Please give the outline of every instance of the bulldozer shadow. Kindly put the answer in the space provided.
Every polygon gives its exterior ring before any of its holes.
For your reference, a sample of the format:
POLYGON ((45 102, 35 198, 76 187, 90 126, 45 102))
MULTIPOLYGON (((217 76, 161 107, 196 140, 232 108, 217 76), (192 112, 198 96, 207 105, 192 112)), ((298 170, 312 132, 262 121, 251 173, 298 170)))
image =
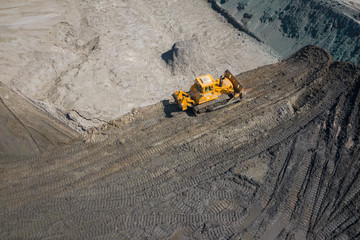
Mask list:
MULTIPOLYGON (((174 113, 178 113, 183 111, 181 110, 176 102, 171 102, 168 100, 162 100, 163 108, 164 114, 165 112, 165 117, 170 118, 174 117, 173 114, 174 113)), ((190 116, 195 116, 192 110, 190 109, 189 109, 185 112, 190 116)))

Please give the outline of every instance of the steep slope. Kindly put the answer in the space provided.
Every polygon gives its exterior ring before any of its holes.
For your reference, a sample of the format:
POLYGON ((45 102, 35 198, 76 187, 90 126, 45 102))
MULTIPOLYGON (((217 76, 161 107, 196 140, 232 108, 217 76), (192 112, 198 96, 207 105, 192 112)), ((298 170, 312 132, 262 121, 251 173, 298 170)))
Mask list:
POLYGON ((358 3, 346 4, 340 4, 339 1, 329 0, 325 1, 317 0, 310 0, 306 1, 296 0, 273 0, 269 1, 251 0, 212 0, 213 6, 227 17, 231 21, 240 27, 267 44, 283 57, 287 57, 296 50, 306 45, 310 44, 322 47, 330 51, 336 60, 346 61, 350 61, 358 65, 360 64, 360 9, 358 3))
POLYGON ((2 239, 37 238, 139 239, 292 239, 296 238, 321 239, 327 238, 354 239, 359 237, 360 168, 359 163, 360 69, 349 63, 333 62, 331 57, 325 50, 309 46, 302 49, 287 60, 250 71, 236 77, 248 91, 247 98, 241 103, 195 117, 190 114, 176 111, 176 106, 167 101, 147 108, 120 120, 111 122, 89 132, 89 143, 80 142, 29 158, 8 158, 1 161, 1 179, 0 200, 1 204, 0 235, 2 239))

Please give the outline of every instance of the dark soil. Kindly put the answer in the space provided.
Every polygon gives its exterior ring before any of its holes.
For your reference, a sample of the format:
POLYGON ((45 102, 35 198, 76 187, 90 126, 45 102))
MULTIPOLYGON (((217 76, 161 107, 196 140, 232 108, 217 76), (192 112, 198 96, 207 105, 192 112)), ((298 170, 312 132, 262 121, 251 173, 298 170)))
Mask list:
POLYGON ((196 117, 175 110, 168 101, 143 109, 139 109, 120 119, 88 131, 87 139, 28 156, 2 156, 0 163, 0 200, 1 204, 0 239, 37 239, 41 238, 72 239, 308 239, 357 239, 360 233, 360 163, 359 159, 360 101, 360 68, 349 63, 333 62, 327 51, 308 45, 286 60, 241 74, 237 78, 247 91, 247 97, 241 102, 216 111, 203 114, 196 117))

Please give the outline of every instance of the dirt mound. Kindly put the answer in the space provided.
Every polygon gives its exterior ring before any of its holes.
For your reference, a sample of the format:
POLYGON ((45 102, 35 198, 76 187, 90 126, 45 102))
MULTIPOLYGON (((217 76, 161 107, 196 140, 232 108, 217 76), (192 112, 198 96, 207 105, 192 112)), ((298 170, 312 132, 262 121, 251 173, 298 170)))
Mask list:
POLYGON ((356 239, 360 233, 360 162, 360 68, 348 63, 334 62, 326 51, 309 45, 284 61, 240 74, 237 78, 247 91, 247 98, 238 104, 195 117, 182 112, 176 112, 169 102, 155 105, 146 111, 132 113, 132 118, 115 121, 98 129, 91 143, 79 142, 27 158, 2 158, 0 164, 0 200, 2 204, 1 227, 0 238, 63 238, 166 239, 179 238, 202 239, 356 239))
POLYGON ((173 75, 189 75, 198 76, 206 74, 210 72, 215 72, 216 68, 213 63, 214 61, 206 52, 197 38, 187 40, 175 43, 169 51, 163 54, 163 58, 170 67, 173 75))

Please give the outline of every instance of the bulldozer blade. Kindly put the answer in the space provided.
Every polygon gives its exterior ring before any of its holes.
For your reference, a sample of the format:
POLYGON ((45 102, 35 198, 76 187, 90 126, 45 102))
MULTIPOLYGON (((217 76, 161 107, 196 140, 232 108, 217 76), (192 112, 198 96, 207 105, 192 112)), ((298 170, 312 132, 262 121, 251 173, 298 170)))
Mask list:
POLYGON ((235 92, 238 93, 242 93, 244 90, 243 86, 242 86, 234 76, 229 70, 226 70, 224 74, 224 77, 228 78, 232 84, 235 92))

